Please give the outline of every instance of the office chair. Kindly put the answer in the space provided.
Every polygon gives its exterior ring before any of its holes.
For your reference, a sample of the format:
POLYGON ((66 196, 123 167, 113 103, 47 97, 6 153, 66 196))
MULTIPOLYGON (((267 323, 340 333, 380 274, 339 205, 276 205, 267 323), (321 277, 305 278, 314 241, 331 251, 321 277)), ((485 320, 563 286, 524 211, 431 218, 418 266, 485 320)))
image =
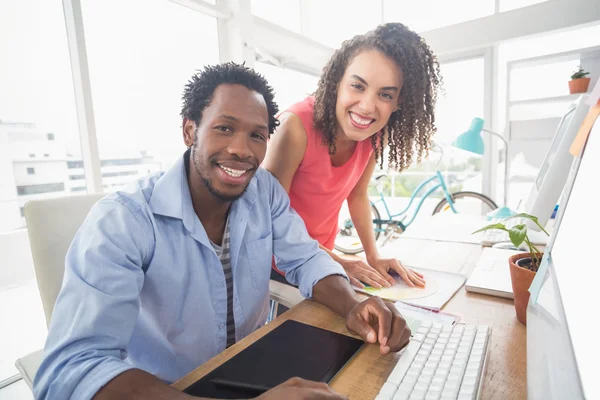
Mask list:
MULTIPOLYGON (((106 194, 86 194, 39 200, 32 200, 27 202, 24 209, 36 278, 45 316, 47 326, 49 326, 55 302, 62 285, 66 253, 78 229, 85 219, 92 206, 106 194)), ((43 357, 43 350, 38 350, 16 360, 15 365, 26 383, 31 389, 35 375, 43 357)))
MULTIPOLYGON (((93 205, 106 194, 89 194, 85 195, 75 195, 39 200, 31 200, 25 204, 25 215, 33 261, 38 287, 44 310, 47 327, 49 326, 56 299, 61 288, 63 279, 66 254, 75 235, 93 205)), ((28 386, 33 389, 33 380, 43 358, 43 351, 41 349, 16 360, 15 365, 28 386)), ((270 285, 270 297, 275 302, 279 302, 289 308, 303 300, 298 289, 271 280, 270 285)))

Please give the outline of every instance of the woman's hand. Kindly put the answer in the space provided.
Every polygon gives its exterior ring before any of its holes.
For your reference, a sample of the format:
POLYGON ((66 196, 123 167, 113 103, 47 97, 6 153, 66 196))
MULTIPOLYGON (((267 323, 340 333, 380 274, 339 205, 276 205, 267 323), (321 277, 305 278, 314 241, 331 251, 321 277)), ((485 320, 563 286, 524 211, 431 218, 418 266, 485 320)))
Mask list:
POLYGON ((394 278, 387 273, 391 270, 395 271, 409 286, 416 287, 425 287, 426 284, 423 275, 417 272, 405 267, 395 258, 387 259, 378 257, 368 261, 369 265, 378 272, 379 276, 382 276, 393 285, 395 283, 394 278))
MULTIPOLYGON (((340 257, 339 263, 341 264, 348 276, 351 284, 359 288, 363 288, 364 286, 363 282, 375 288, 389 287, 394 283, 391 283, 373 268, 367 264, 364 260, 356 258, 344 258, 340 257)), ((390 282, 394 282, 392 277, 390 282)))

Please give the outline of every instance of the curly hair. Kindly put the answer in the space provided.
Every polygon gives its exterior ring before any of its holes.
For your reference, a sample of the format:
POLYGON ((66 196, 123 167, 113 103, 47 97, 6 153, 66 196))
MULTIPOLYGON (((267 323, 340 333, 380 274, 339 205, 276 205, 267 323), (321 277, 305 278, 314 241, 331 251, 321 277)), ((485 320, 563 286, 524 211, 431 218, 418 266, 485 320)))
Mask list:
POLYGON ((204 109, 208 106, 217 87, 222 84, 239 84, 262 95, 266 103, 269 116, 269 133, 272 134, 279 123, 276 117, 279 110, 274 98, 274 90, 262 75, 242 64, 238 64, 231 62, 210 66, 205 66, 203 70, 193 75, 186 85, 182 97, 183 104, 180 114, 182 118, 186 118, 193 121, 199 126, 204 109))
POLYGON ((431 146, 431 137, 436 131, 434 110, 442 80, 437 59, 423 38, 400 23, 389 23, 380 25, 376 29, 343 42, 341 48, 336 51, 324 68, 315 93, 315 110, 313 122, 315 129, 323 133, 323 144, 328 146, 329 154, 335 154, 336 150, 335 142, 337 125, 335 109, 337 100, 338 86, 351 60, 362 50, 375 49, 380 51, 396 63, 405 76, 400 95, 402 107, 392 113, 388 122, 382 131, 388 131, 385 140, 380 140, 382 133, 375 134, 370 138, 377 159, 383 168, 383 150, 386 143, 389 147, 388 166, 400 172, 411 165, 415 149, 418 163, 427 155, 431 146))

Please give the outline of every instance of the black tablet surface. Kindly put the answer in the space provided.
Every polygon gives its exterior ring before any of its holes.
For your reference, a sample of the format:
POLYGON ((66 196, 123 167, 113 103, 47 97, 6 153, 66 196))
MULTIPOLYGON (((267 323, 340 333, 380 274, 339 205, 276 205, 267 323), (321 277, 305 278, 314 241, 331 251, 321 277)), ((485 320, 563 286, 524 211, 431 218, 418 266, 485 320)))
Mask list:
POLYGON ((364 343, 360 340, 295 321, 289 319, 232 358, 208 374, 185 389, 185 393, 195 396, 231 399, 256 397, 265 391, 278 385, 293 377, 299 377, 310 380, 328 383, 338 372, 357 352, 364 343))

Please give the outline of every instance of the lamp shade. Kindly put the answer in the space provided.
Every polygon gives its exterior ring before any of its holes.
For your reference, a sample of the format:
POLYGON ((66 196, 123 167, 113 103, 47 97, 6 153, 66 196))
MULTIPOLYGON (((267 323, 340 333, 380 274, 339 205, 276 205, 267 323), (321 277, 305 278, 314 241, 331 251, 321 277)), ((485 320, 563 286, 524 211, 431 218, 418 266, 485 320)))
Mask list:
POLYGON ((452 145, 463 150, 482 155, 484 154, 484 142, 481 136, 481 132, 483 128, 484 122, 481 118, 474 118, 468 130, 457 137, 452 145))

